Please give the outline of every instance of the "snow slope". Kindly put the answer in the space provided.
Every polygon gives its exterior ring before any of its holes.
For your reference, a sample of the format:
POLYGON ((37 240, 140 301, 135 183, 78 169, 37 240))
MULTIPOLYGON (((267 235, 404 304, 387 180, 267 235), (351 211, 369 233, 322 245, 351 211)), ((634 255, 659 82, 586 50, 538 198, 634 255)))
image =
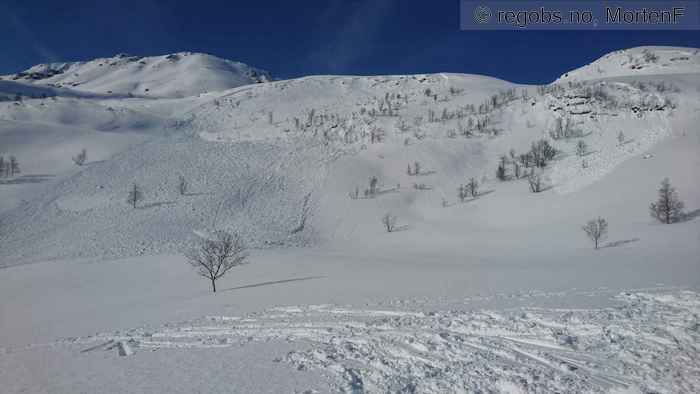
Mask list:
POLYGON ((84 62, 39 64, 19 73, 2 77, 2 79, 26 82, 45 86, 66 87, 81 91, 104 94, 129 95, 148 97, 186 97, 208 92, 224 90, 247 84, 271 81, 269 73, 253 68, 242 63, 218 58, 207 54, 183 52, 160 56, 144 57, 119 54, 110 58, 102 58, 84 62))
POLYGON ((700 63, 700 53, 697 48, 654 46, 645 46, 611 52, 590 64, 568 72, 561 76, 555 83, 590 80, 614 77, 656 75, 683 74, 696 74, 700 63))
MULTIPOLYGON (((377 219, 391 210, 416 232, 445 232, 447 238, 459 223, 450 223, 453 210, 458 210, 457 188, 473 176, 491 196, 471 206, 502 204, 514 208, 519 200, 546 201, 529 193, 525 179, 498 182, 493 178, 499 156, 525 152, 534 140, 549 138, 558 118, 570 122, 581 137, 551 140, 561 154, 542 171, 550 190, 544 195, 574 193, 604 178, 620 164, 643 155, 665 138, 687 132, 697 117, 698 81, 690 76, 645 77, 561 85, 539 88, 519 86, 487 77, 453 74, 429 75, 373 77, 312 77, 247 86, 191 99, 165 101, 148 99, 65 101, 69 109, 61 106, 64 101, 27 100, 18 105, 6 102, 5 116, 15 122, 43 119, 56 123, 84 122, 100 139, 125 132, 152 139, 121 153, 115 149, 111 160, 86 166, 69 177, 57 179, 47 191, 6 215, 5 221, 17 230, 8 235, 3 252, 5 265, 61 257, 118 257, 179 251, 196 239, 194 232, 216 225, 240 231, 252 245, 331 243, 360 240, 365 231, 382 232, 377 219), (141 184, 147 196, 139 210, 130 209, 124 200, 132 183, 141 184), (371 176, 378 177, 378 198, 352 200, 348 195, 357 190, 361 198, 371 176), (175 185, 180 174, 190 182, 194 196, 178 196, 175 185), (575 143, 582 139, 590 146, 585 157, 575 155, 575 143), (408 176, 405 168, 417 161, 424 166, 419 176, 408 176), (25 239, 37 242, 29 247, 25 239), (624 142, 617 141, 623 131, 624 142)), ((519 223, 517 211, 503 220, 503 231, 519 223)), ((687 198, 695 198, 693 183, 678 185, 687 198)), ((17 138, 28 149, 44 149, 26 136, 17 138)), ((660 179, 644 179, 650 194, 660 179)), ((477 219, 474 231, 483 223, 493 224, 494 218, 477 219)), ((66 147, 62 166, 71 165, 66 147)), ((77 138, 66 141, 67 145, 87 142, 77 138)), ((32 135, 18 130, 8 136, 32 135)), ((25 148, 9 146, 20 153, 25 148)))
MULTIPOLYGON (((24 171, 20 176, 0 179, 0 267, 0 317, 0 378, 12 382, 9 392, 150 391, 279 392, 281 387, 322 392, 438 392, 482 390, 496 392, 692 392, 698 389, 697 314, 700 242, 700 154, 700 68, 689 58, 662 67, 615 68, 603 77, 573 79, 542 87, 517 85, 487 77, 458 74, 399 76, 317 76, 242 86, 185 97, 133 97, 49 87, 17 80, 4 85, 8 101, 0 102, 0 153, 17 155, 24 171), (215 227, 238 231, 253 248, 250 263, 222 279, 220 293, 213 296, 185 263, 181 251, 215 227), (513 148, 516 156, 544 137, 560 152, 540 171, 547 190, 531 194, 526 179, 514 179, 512 159, 508 159, 508 181, 495 179, 496 163, 513 148), (660 180, 669 175, 690 213, 681 222, 668 226, 655 223, 647 212, 660 180), (610 233, 600 250, 594 250, 579 227, 599 215, 610 221, 610 233), (480 182, 480 196, 459 201, 456 190, 473 177, 480 182), (146 198, 133 210, 125 200, 132 184, 142 185, 146 198), (387 211, 398 216, 398 231, 387 233, 379 221, 387 211), (212 362, 240 366, 226 375, 197 367, 212 362), (75 167, 69 158, 86 146, 90 154, 87 165, 75 167), (559 122, 571 125, 569 137, 553 138, 559 122), (175 185, 182 174, 189 183, 188 193, 180 196, 175 185), (370 177, 378 177, 377 194, 365 196, 370 177), (117 362, 118 348, 126 346, 135 354, 117 362), (589 145, 582 157, 575 153, 578 140, 589 145), (683 368, 682 377, 669 374, 666 368, 683 368), (12 88, 28 92, 15 102, 12 88), (406 172, 419 161, 419 175, 406 172)), ((670 62, 669 48, 636 48, 628 51, 643 56, 645 49, 670 62)))

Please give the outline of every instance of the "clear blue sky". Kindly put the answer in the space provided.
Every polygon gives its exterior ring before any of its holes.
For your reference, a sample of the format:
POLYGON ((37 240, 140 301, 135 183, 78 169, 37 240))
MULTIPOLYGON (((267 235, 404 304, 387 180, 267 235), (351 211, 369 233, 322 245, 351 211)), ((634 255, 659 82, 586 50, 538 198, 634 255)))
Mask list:
POLYGON ((311 74, 354 74, 358 75, 451 72, 486 74, 515 82, 530 83, 550 82, 564 72, 589 62, 612 50, 642 45, 667 45, 700 47, 700 33, 689 31, 666 32, 632 31, 467 32, 459 30, 459 0, 414 1, 410 0, 357 0, 247 1, 89 0, 0 0, 0 74, 12 73, 41 62, 85 60, 124 52, 136 55, 151 55, 185 51, 203 52, 239 61, 268 70, 278 79, 311 74))

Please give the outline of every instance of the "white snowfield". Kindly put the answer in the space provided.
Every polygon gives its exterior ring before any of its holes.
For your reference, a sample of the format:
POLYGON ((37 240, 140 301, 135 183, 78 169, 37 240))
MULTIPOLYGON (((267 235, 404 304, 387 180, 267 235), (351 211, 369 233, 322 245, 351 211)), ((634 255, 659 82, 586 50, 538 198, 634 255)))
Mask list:
POLYGON ((0 344, 0 381, 4 392, 417 392, 544 392, 683 393, 700 391, 698 324, 700 280, 700 57, 694 48, 642 47, 612 53, 545 86, 519 85, 484 76, 449 73, 401 76, 313 76, 273 82, 264 71, 206 55, 185 53, 143 58, 124 56, 77 63, 42 65, 0 80, 0 155, 19 159, 21 174, 0 178, 0 344), (182 253, 216 228, 238 232, 251 248, 250 264, 235 269, 222 279, 215 296, 185 261, 182 253), (525 176, 516 177, 514 163, 539 139, 547 139, 558 153, 539 171, 544 190, 533 194, 525 176), (686 216, 672 225, 657 224, 648 214, 661 180, 668 176, 685 204, 686 216), (610 223, 609 235, 595 251, 580 226, 601 215, 610 223), (472 178, 479 182, 479 195, 460 200, 456 192, 472 178), (145 197, 133 209, 126 197, 134 183, 141 187, 145 197), (387 233, 380 220, 388 212, 398 217, 395 231, 387 233), (506 155, 506 181, 496 179, 497 164, 506 155), (80 167, 70 159, 86 148, 88 160, 80 167), (186 194, 176 190, 180 176, 188 182, 186 194), (378 178, 375 193, 367 192, 372 177, 378 178))
MULTIPOLYGON (((287 342, 293 350, 267 362, 289 364, 298 370, 317 372, 329 381, 329 390, 335 392, 387 392, 418 393, 497 392, 695 392, 699 391, 700 327, 696 317, 700 311, 700 294, 688 291, 655 293, 624 293, 619 295, 620 306, 602 309, 547 309, 531 307, 514 310, 484 310, 476 312, 455 310, 424 311, 349 309, 326 305, 274 308, 264 312, 241 317, 211 316, 184 323, 67 339, 32 348, 64 348, 71 352, 96 353, 110 351, 109 358, 160 351, 170 354, 202 349, 234 349, 270 342, 287 342)), ((5 351, 10 356, 25 349, 9 349, 5 351)), ((85 358, 98 359, 97 355, 86 353, 85 358)))
POLYGON ((238 62, 222 59, 206 54, 185 52, 159 56, 145 57, 120 54, 110 58, 102 58, 84 62, 39 64, 19 73, 2 77, 2 79, 29 83, 44 86, 69 88, 74 90, 107 95, 127 95, 143 97, 185 97, 213 91, 219 91, 253 83, 269 82, 272 78, 269 73, 238 62))
POLYGON ((696 48, 646 46, 616 51, 608 54, 588 65, 568 72, 557 79, 556 83, 591 80, 614 77, 655 75, 688 74, 696 74, 700 63, 700 51, 696 48))

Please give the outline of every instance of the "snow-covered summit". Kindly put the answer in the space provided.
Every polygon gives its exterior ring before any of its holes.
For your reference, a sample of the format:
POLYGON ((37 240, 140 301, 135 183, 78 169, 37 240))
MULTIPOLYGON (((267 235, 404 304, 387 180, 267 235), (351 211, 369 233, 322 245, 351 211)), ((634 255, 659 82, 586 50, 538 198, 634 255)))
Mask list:
POLYGON ((81 62, 39 64, 19 73, 0 77, 5 80, 12 80, 56 87, 64 87, 76 90, 104 94, 129 94, 137 96, 166 97, 186 97, 208 92, 225 90, 248 84, 266 82, 272 79, 268 72, 254 68, 243 63, 232 61, 201 53, 180 52, 161 56, 144 57, 119 54, 110 58, 102 58, 81 62))
POLYGON ((561 76, 555 82, 583 81, 615 77, 698 73, 700 69, 700 51, 696 48, 653 46, 643 46, 612 52, 587 65, 568 72, 561 76))

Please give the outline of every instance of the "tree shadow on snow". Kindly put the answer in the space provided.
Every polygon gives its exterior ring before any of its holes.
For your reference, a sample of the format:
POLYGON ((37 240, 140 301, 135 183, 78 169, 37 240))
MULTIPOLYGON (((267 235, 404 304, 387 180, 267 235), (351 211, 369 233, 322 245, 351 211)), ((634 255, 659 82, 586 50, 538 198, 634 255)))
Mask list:
MULTIPOLYGON (((495 190, 493 189, 491 190, 489 190, 481 192, 477 194, 477 198, 484 196, 485 196, 494 192, 495 190)), ((473 198, 472 200, 474 200, 473 198)))
POLYGON ((390 193, 395 193, 401 191, 397 188, 390 188, 392 189, 388 189, 378 190, 375 194, 375 196, 378 196, 390 193))
POLYGON ((162 201, 160 202, 155 202, 142 205, 137 208, 140 209, 148 209, 157 207, 165 205, 172 205, 177 203, 174 201, 162 201))
POLYGON ((700 217, 700 209, 697 209, 692 211, 684 213, 681 218, 679 218, 678 222, 685 222, 690 221, 698 217, 700 217))
POLYGON ((639 238, 632 238, 634 239, 621 240, 617 241, 609 242, 600 248, 609 248, 622 246, 631 243, 636 242, 640 240, 639 238))
POLYGON ((326 276, 307 276, 309 277, 304 277, 287 279, 274 281, 270 281, 253 284, 240 286, 235 287, 222 290, 223 291, 229 291, 241 289, 252 288, 272 285, 293 282, 310 280, 315 279, 319 279, 326 278, 326 276))
POLYGON ((0 184, 10 185, 19 184, 25 184, 40 183, 51 180, 56 175, 46 174, 35 174, 33 175, 24 175, 16 178, 8 179, 0 179, 0 184))

